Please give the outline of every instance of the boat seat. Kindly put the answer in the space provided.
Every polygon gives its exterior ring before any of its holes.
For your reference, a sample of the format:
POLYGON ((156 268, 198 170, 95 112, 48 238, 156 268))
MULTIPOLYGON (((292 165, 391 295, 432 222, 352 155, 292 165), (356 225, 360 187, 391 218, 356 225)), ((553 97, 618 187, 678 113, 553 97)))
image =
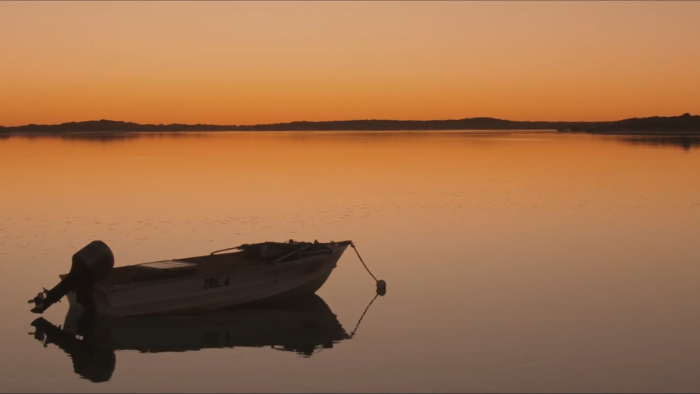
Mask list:
POLYGON ((137 283, 147 281, 158 280, 193 275, 197 274, 197 263, 175 260, 165 260, 161 261, 139 264, 134 266, 135 270, 134 275, 132 280, 137 283))

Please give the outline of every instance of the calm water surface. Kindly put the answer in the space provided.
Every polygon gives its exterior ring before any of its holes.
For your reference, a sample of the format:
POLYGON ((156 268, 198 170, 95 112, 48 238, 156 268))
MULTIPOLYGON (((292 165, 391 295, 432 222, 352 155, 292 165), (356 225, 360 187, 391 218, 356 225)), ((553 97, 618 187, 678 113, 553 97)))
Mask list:
MULTIPOLYGON (((208 391, 369 391, 700 391, 700 152, 697 140, 621 138, 534 132, 402 133, 318 133, 233 133, 165 134, 83 139, 49 137, 0 139, 0 260, 4 266, 0 280, 0 346, 3 350, 0 391, 208 391), (45 345, 35 337, 28 300, 68 270, 72 254, 93 239, 102 239, 113 249, 118 265, 204 254, 242 243, 289 240, 353 240, 374 274, 388 281, 388 295, 375 299, 352 338, 345 340, 374 296, 374 284, 350 249, 316 298, 295 309, 256 312, 234 311, 207 318, 192 318, 148 330, 112 333, 114 365, 76 361, 54 343, 45 345), (95 383, 83 377, 97 375, 107 382, 95 383)), ((50 308, 43 317, 56 326, 72 325, 66 301, 50 308)))

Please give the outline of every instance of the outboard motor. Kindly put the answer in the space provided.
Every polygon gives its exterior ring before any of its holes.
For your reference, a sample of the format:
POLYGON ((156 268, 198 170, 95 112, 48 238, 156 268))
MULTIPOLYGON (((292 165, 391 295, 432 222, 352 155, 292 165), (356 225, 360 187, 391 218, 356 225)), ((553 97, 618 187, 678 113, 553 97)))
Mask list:
POLYGON ((60 283, 50 290, 45 290, 28 302, 37 304, 31 311, 35 313, 42 313, 53 304, 58 301, 69 292, 79 288, 88 287, 104 279, 110 273, 114 266, 114 257, 112 252, 108 246, 102 241, 94 241, 89 244, 73 255, 70 272, 62 279, 60 283))

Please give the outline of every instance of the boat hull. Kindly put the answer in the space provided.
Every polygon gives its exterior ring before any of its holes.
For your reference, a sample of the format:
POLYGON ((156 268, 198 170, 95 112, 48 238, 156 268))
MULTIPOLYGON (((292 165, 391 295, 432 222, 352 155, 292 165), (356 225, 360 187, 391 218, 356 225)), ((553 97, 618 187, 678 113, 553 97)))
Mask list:
MULTIPOLYGON (((331 253, 283 263, 265 264, 246 269, 212 274, 201 274, 143 283, 136 283, 120 286, 109 286, 99 283, 95 285, 92 291, 92 308, 99 314, 120 317, 140 315, 175 313, 224 308, 260 302, 276 301, 296 296, 315 293, 326 282, 336 265, 348 245, 334 245, 331 253)), ((69 302, 74 306, 78 306, 75 291, 68 294, 69 302)))

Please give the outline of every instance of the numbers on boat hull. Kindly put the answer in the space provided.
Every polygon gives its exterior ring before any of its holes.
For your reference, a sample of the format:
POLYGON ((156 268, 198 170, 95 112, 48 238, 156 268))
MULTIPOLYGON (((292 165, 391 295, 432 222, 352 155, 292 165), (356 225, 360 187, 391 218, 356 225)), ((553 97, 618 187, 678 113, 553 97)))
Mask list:
POLYGON ((203 289, 205 290, 209 289, 213 289, 221 287, 225 287, 229 286, 229 276, 224 277, 226 278, 221 277, 217 277, 207 278, 204 279, 204 285, 203 289))

